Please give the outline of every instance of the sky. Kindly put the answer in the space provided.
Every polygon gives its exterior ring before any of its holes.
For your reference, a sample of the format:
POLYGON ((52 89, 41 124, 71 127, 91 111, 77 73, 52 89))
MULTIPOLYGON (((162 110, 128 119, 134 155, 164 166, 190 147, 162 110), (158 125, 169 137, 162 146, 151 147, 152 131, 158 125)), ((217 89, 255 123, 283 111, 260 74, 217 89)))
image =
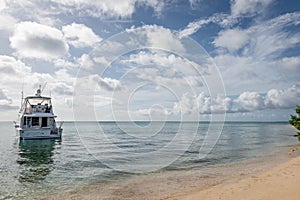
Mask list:
POLYGON ((300 1, 296 0, 126 0, 43 0, 0 0, 0 120, 10 121, 16 119, 21 100, 21 90, 25 95, 33 95, 40 84, 44 88, 43 95, 52 97, 55 112, 59 120, 95 120, 99 121, 124 120, 189 120, 268 121, 287 121, 300 101, 300 1))

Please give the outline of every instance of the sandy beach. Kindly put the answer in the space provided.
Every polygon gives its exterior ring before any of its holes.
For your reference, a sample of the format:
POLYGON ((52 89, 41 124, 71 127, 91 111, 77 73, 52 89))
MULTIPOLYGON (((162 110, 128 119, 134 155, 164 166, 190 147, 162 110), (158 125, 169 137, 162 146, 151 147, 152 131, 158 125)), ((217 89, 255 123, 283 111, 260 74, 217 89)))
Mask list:
MULTIPOLYGON (((219 199, 226 200, 233 200, 237 199, 250 200, 298 200, 300 197, 300 192, 299 188, 300 182, 300 157, 296 157, 287 162, 273 168, 260 174, 254 175, 250 177, 228 184, 215 186, 208 189, 179 196, 170 199, 195 200, 209 200, 219 199)), ((296 148, 299 149, 299 146, 296 148)), ((297 150, 293 149, 292 151, 297 150)))

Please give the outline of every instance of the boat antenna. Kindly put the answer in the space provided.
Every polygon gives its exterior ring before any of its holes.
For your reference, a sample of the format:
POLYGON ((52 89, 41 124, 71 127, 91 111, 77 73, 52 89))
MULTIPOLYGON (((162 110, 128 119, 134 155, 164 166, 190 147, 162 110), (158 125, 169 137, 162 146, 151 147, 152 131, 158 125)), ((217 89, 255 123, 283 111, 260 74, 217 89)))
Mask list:
POLYGON ((24 96, 24 91, 23 93, 24 85, 24 80, 23 78, 22 85, 21 98, 21 104, 20 108, 22 108, 24 96))
POLYGON ((47 82, 46 82, 43 87, 41 91, 41 94, 43 92, 47 84, 47 82))

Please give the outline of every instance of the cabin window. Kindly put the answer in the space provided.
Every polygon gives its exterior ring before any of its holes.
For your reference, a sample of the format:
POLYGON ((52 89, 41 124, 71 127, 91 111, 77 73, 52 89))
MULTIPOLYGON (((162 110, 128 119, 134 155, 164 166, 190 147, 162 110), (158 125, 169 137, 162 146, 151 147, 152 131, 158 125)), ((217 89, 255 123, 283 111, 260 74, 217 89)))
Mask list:
POLYGON ((23 125, 25 125, 26 127, 27 117, 24 117, 23 121, 23 125))
POLYGON ((39 126, 39 117, 32 117, 32 126, 39 126))
POLYGON ((29 126, 31 125, 31 118, 30 117, 26 117, 26 125, 29 126))
POLYGON ((47 127, 47 122, 48 118, 46 117, 42 117, 42 127, 47 127))

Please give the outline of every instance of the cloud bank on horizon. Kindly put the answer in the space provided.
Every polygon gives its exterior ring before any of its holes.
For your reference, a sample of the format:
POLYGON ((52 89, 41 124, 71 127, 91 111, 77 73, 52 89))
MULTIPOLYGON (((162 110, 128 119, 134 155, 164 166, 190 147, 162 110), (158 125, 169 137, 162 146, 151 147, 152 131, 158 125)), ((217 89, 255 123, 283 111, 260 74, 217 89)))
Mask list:
POLYGON ((295 0, 287 2, 280 0, 228 0, 224 1, 188 0, 184 1, 174 0, 134 0, 102 1, 80 0, 76 1, 62 0, 48 0, 42 1, 28 0, 20 1, 2 0, 0 4, 0 84, 0 109, 2 114, 0 120, 15 120, 20 102, 20 91, 23 86, 25 94, 32 95, 39 84, 47 83, 46 91, 53 96, 56 112, 61 120, 91 120, 91 112, 96 113, 96 120, 183 120, 190 120, 197 116, 204 120, 210 119, 210 114, 227 113, 227 120, 287 120, 300 100, 300 3, 295 0), (218 88, 218 84, 224 85, 225 93, 212 95, 212 88, 218 88), (222 81, 213 85, 212 77, 221 75, 222 81), (203 49, 198 51, 190 44, 192 40, 203 49), (79 117, 74 119, 73 109, 79 111, 79 117), (219 70, 215 71, 213 65, 219 70))

